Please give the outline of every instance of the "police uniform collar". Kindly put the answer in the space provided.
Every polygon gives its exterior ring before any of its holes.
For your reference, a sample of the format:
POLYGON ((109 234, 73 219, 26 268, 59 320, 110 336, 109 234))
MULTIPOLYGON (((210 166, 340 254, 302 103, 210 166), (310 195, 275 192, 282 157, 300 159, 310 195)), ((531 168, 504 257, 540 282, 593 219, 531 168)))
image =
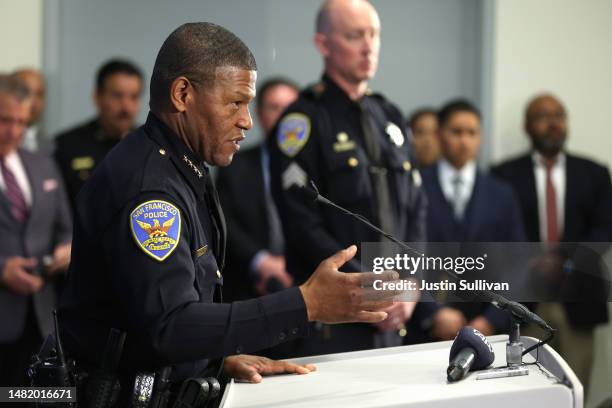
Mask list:
POLYGON ((358 102, 352 100, 344 90, 325 73, 322 77, 322 81, 326 87, 326 93, 325 97, 329 100, 333 102, 331 105, 331 109, 335 111, 337 114, 341 114, 345 113, 348 109, 353 107, 357 108, 358 102))
MULTIPOLYGON (((100 118, 96 117, 93 121, 93 126, 94 130, 93 132, 93 136, 95 140, 103 143, 109 143, 114 144, 118 143, 121 139, 119 136, 115 137, 111 136, 106 132, 104 130, 100 122, 100 118)), ((135 128, 133 128, 129 131, 131 131, 135 128)))
POLYGON ((209 169, 197 155, 189 149, 177 134, 151 112, 150 111, 147 120, 145 124, 145 128, 150 136, 160 147, 160 154, 166 155, 167 154, 177 168, 187 180, 200 200, 204 198, 204 187, 205 177, 209 177, 209 169))

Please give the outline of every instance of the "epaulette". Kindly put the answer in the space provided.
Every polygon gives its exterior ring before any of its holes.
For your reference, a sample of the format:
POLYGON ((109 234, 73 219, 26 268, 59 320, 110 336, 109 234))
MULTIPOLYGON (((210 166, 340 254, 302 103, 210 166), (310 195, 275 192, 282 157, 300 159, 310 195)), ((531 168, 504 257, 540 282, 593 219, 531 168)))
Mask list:
POLYGON ((322 82, 319 82, 309 86, 302 91, 302 95, 303 95, 308 98, 317 100, 318 99, 322 96, 326 89, 326 85, 322 82))
POLYGON ((375 92, 369 88, 368 88, 365 93, 366 96, 369 96, 377 99, 381 101, 382 102, 388 102, 384 95, 380 94, 382 93, 375 92))
POLYGON ((366 95, 375 99, 379 101, 380 104, 383 108, 384 109, 388 111, 395 111, 400 112, 398 108, 382 94, 378 92, 375 92, 368 88, 367 92, 366 90, 366 95))

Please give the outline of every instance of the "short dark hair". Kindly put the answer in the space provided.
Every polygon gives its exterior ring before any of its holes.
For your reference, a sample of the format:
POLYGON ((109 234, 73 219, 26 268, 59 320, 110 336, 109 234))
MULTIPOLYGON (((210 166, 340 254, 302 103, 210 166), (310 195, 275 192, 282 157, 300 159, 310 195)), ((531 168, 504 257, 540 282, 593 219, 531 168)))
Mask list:
POLYGON ((457 113, 462 112, 469 112, 475 114, 480 121, 481 117, 480 112, 471 102, 466 99, 457 99, 448 103, 441 108, 438 113, 438 121, 440 127, 444 126, 450 120, 451 116, 457 113))
POLYGON ((13 75, 0 74, 0 93, 14 97, 17 101, 22 102, 30 98, 31 97, 31 93, 29 89, 25 83, 13 75))
POLYGON ((264 81, 260 86, 257 91, 257 97, 256 104, 257 108, 260 108, 263 102, 266 93, 272 89, 277 86, 286 86, 291 88, 297 92, 299 92, 299 87, 297 83, 285 77, 273 77, 264 81))
POLYGON ((257 70, 255 58, 248 47, 234 34, 228 30, 216 24, 207 22, 185 23, 179 27, 170 34, 161 47, 156 59, 150 84, 150 105, 152 109, 160 108, 166 105, 172 82, 178 77, 183 76, 200 86, 208 86, 214 79, 217 67, 235 67, 250 70, 257 70))
POLYGON ((417 121, 422 117, 428 115, 432 115, 436 117, 437 119, 437 112, 434 108, 428 107, 423 107, 425 108, 420 108, 414 111, 410 116, 407 124, 408 124, 409 128, 412 130, 417 121))
POLYGON ((119 73, 132 76, 137 76, 142 82, 143 78, 143 75, 140 69, 134 64, 126 60, 118 59, 112 59, 103 64, 98 70, 96 78, 96 91, 102 91, 108 78, 119 73))

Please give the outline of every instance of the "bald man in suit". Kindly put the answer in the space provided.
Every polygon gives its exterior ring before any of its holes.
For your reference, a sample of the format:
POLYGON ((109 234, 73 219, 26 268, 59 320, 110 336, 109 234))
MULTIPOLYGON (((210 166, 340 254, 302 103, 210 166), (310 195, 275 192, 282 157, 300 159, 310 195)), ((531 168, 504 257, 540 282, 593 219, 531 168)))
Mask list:
MULTIPOLYGON (((592 161, 567 153, 565 147, 568 130, 566 109, 559 99, 552 95, 545 94, 534 97, 529 103, 525 113, 525 130, 532 144, 532 151, 492 168, 493 173, 510 183, 516 192, 520 202, 524 224, 528 240, 534 242, 547 242, 552 248, 560 243, 607 242, 612 241, 612 196, 610 176, 607 168, 592 161)), ((593 332, 596 325, 608 322, 607 304, 602 300, 607 298, 607 287, 604 283, 605 276, 596 276, 603 271, 590 263, 585 269, 589 269, 589 274, 580 273, 576 267, 572 273, 563 273, 571 279, 569 287, 574 288, 580 301, 560 303, 542 303, 536 306, 538 313, 559 330, 552 344, 568 362, 587 390, 593 357, 593 332)), ((562 253, 553 263, 568 265, 562 253)), ((561 248, 569 246, 561 243, 561 248)))

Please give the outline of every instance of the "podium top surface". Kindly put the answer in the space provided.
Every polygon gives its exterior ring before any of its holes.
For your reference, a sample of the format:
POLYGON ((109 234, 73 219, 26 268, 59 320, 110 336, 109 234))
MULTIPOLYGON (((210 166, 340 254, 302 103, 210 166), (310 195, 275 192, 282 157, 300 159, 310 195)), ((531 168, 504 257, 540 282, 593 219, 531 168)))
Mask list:
MULTIPOLYGON (((446 380, 446 371, 451 341, 426 344, 311 357, 291 360, 302 363, 315 363, 318 371, 305 375, 283 375, 264 378, 261 384, 233 383, 228 385, 222 403, 222 408, 303 407, 436 407, 448 406, 459 407, 492 406, 496 408, 524 406, 526 401, 540 401, 537 406, 576 407, 571 388, 559 382, 558 378, 540 365, 528 364, 529 375, 483 380, 477 380, 473 372, 460 382, 449 384, 446 380)), ((505 347, 507 336, 494 336, 489 339, 495 351, 495 361, 492 367, 506 366, 505 347)), ((535 361, 530 355, 523 360, 528 363, 535 361)))

